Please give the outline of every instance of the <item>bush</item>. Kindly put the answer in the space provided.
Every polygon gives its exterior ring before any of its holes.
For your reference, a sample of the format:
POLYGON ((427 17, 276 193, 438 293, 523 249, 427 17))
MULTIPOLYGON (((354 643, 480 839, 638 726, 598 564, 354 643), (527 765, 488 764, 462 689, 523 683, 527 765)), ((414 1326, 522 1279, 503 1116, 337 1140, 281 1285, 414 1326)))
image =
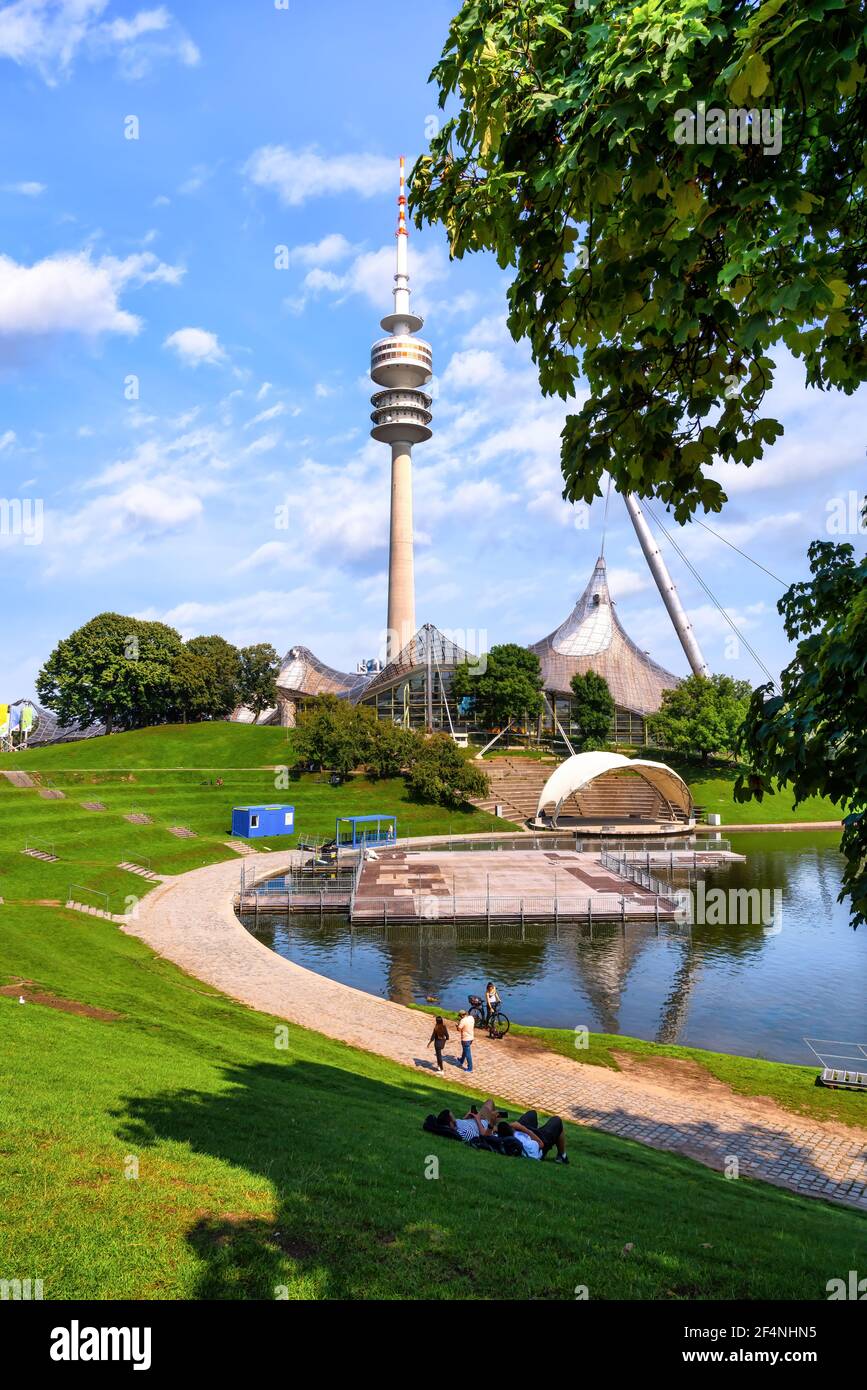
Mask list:
POLYGON ((489 793, 489 778, 474 761, 468 752, 458 747, 448 735, 438 734, 419 741, 419 746, 407 775, 407 784, 413 795, 421 801, 455 807, 463 805, 470 797, 483 798, 489 793))

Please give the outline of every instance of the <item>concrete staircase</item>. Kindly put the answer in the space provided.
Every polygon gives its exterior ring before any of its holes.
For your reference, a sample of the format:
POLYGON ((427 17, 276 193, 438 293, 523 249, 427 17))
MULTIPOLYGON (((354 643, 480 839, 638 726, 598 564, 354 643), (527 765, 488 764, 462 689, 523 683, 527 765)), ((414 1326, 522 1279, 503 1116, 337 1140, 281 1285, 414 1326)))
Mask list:
MULTIPOLYGON (((639 775, 631 772, 614 772, 594 783, 563 805, 562 813, 566 816, 623 823, 631 820, 650 821, 685 821, 685 817, 639 775)), ((493 814, 497 804, 501 804, 506 818, 520 823, 534 819, 542 789, 557 763, 505 757, 486 762, 485 767, 490 783, 489 798, 473 802, 476 806, 493 814)))
POLYGON ((556 766, 554 761, 541 762, 530 759, 502 757, 485 762, 484 769, 489 778, 490 786, 489 796, 483 800, 473 801, 476 806, 493 814, 497 804, 501 804, 505 818, 520 823, 535 818, 539 796, 549 776, 556 766))

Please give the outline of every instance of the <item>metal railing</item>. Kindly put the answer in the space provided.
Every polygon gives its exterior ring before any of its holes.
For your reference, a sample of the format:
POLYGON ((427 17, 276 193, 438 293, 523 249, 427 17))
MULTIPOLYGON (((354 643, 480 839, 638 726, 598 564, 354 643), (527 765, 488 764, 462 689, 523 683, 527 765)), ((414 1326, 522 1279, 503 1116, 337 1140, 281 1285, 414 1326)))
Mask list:
POLYGON ((110 915, 110 899, 109 894, 98 890, 94 890, 85 885, 75 884, 68 885, 67 902, 81 901, 86 905, 94 905, 87 903, 85 898, 75 895, 89 895, 100 899, 103 903, 101 910, 110 915))
POLYGON ((659 897, 669 899, 672 895, 672 886, 651 874, 648 869, 625 857, 603 849, 600 854, 600 862, 602 867, 632 882, 659 897))
POLYGON ((642 903, 624 894, 597 894, 591 897, 575 895, 562 896, 526 895, 448 895, 414 894, 410 897, 388 898, 364 897, 356 900, 352 917, 353 923, 424 922, 452 922, 458 920, 541 922, 593 921, 672 920, 677 909, 673 899, 663 896, 642 903))
POLYGON ((722 852, 731 852, 731 843, 728 839, 705 837, 675 838, 667 837, 648 838, 630 837, 603 837, 596 840, 576 840, 576 849, 580 852, 592 852, 601 848, 606 851, 636 855, 650 855, 657 859, 675 855, 722 852))
POLYGON ((29 854, 35 853, 49 855, 52 859, 57 859, 55 843, 44 840, 28 838, 25 842, 24 853, 29 854))

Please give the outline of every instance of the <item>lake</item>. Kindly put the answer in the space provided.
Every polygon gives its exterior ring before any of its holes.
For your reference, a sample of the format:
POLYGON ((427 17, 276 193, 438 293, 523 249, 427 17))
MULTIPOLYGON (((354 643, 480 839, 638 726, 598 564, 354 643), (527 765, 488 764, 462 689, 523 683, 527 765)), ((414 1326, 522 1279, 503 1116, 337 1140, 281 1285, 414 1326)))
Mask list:
POLYGON ((732 849, 747 856, 746 862, 703 872, 709 901, 712 888, 778 891, 779 920, 771 925, 651 924, 538 925, 500 924, 452 927, 443 921, 410 926, 350 928, 344 917, 287 917, 286 912, 243 916, 244 924, 276 952, 302 966, 365 991, 405 1003, 422 1002, 433 995, 447 1014, 466 1006, 468 993, 481 993, 488 978, 497 982, 507 1015, 515 1022, 619 1034, 777 1060, 813 1062, 802 1037, 867 1040, 867 929, 851 930, 847 905, 837 902, 843 863, 835 833, 782 832, 731 836, 732 849))

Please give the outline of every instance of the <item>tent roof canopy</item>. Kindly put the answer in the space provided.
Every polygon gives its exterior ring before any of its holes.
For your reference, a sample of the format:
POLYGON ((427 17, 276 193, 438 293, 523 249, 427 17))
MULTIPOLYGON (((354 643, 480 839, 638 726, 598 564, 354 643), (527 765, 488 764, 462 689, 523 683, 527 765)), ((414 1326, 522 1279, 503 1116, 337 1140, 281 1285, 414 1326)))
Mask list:
POLYGON ((676 772, 665 764, 643 759, 630 759, 621 754, 601 751, 578 753, 567 759, 553 771, 541 792, 536 813, 538 818, 545 806, 553 803, 555 808, 553 818, 555 822, 565 801, 572 795, 581 791, 597 779, 615 771, 628 770, 637 774, 650 784, 669 802, 691 817, 693 809, 693 801, 688 786, 676 772))
POLYGON ((571 613, 555 631, 529 647, 539 657, 546 692, 569 693, 572 675, 592 671, 605 678, 616 705, 643 715, 659 710, 664 691, 678 686, 680 678, 664 669, 630 639, 621 623, 609 591, 605 561, 600 555, 588 584, 571 613))
POLYGON ((425 623, 385 668, 374 675, 367 686, 356 695, 354 699, 367 698, 407 678, 417 671, 426 669, 429 658, 432 669, 450 670, 464 662, 477 663, 479 658, 466 651, 431 623, 425 623))

